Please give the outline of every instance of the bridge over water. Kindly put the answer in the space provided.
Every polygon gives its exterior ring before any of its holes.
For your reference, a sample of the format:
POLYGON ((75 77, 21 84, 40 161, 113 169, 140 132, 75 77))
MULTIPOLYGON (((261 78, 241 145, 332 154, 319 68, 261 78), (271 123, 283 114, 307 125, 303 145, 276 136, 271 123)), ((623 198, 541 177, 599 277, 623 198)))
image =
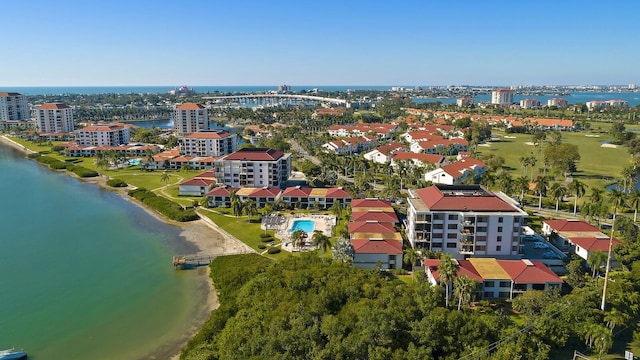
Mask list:
POLYGON ((203 99, 217 101, 247 102, 248 101, 278 101, 282 100, 287 101, 310 101, 323 103, 340 104, 347 104, 347 99, 332 98, 319 96, 296 94, 247 94, 245 95, 235 95, 213 96, 203 97, 203 99))

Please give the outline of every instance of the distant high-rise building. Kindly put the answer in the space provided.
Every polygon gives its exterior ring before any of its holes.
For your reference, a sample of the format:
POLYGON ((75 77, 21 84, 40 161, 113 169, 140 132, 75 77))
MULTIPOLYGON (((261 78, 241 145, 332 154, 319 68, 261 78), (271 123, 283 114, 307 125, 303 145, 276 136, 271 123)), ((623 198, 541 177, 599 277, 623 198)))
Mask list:
POLYGON ((566 99, 562 98, 552 98, 547 100, 547 106, 552 107, 550 106, 555 106, 561 108, 567 107, 568 103, 566 99))
POLYGON ((76 144, 82 146, 116 146, 129 143, 130 139, 130 135, 129 128, 120 124, 107 124, 105 125, 91 125, 76 131, 76 144))
POLYGON ((461 97, 463 98, 458 98, 456 101, 457 106, 460 107, 468 107, 473 104, 473 99, 469 97, 461 97))
POLYGON ((629 84, 628 87, 628 89, 632 90, 636 88, 636 85, 634 84, 629 84))
POLYGON ((73 109, 66 104, 56 103, 46 103, 36 107, 34 113, 35 122, 36 122, 37 131, 41 133, 51 133, 60 132, 64 133, 73 132, 75 129, 75 123, 73 115, 73 109))
POLYGON ((291 91, 291 87, 288 85, 285 84, 283 85, 278 86, 278 92, 281 93, 287 93, 291 91))
POLYGON ((520 101, 520 106, 525 109, 536 108, 540 107, 541 104, 539 100, 537 99, 524 99, 520 101))
POLYGON ((174 114, 174 128, 178 135, 188 135, 192 133, 209 130, 208 110, 203 105, 194 103, 185 103, 175 108, 174 114))
POLYGON ((30 120, 30 111, 26 96, 15 92, 0 92, 0 120, 17 121, 21 121, 30 120))
POLYGON ((492 99, 491 103, 493 104, 502 105, 511 105, 513 102, 513 92, 512 90, 504 89, 500 89, 492 91, 492 99))

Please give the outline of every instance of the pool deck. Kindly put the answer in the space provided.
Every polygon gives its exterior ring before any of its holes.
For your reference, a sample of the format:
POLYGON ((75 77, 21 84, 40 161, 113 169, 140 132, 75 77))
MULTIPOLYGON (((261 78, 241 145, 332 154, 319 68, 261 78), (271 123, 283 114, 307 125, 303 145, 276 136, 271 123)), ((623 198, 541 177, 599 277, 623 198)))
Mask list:
POLYGON ((276 231, 276 237, 280 239, 282 244, 282 249, 291 252, 315 250, 316 248, 313 244, 312 237, 312 233, 309 233, 302 246, 293 246, 293 242, 291 238, 291 234, 290 230, 295 220, 312 220, 315 224, 314 230, 319 230, 325 235, 331 237, 332 235, 332 230, 336 223, 336 218, 332 215, 314 214, 304 215, 296 214, 296 216, 287 216, 285 221, 276 231))

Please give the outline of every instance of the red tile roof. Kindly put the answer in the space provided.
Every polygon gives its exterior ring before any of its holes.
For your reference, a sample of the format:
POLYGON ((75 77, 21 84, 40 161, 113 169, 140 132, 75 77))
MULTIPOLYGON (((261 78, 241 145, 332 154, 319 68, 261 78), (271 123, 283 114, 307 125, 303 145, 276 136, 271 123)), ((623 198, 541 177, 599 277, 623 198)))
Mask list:
POLYGON ((115 131, 124 129, 125 127, 124 125, 116 124, 108 124, 106 125, 90 125, 79 130, 84 131, 115 131))
POLYGON ((282 194, 283 197, 308 197, 312 190, 312 188, 306 187, 301 187, 295 186, 297 187, 289 187, 284 190, 282 194))
POLYGON ((392 157, 393 161, 413 160, 417 160, 425 163, 432 164, 436 164, 441 162, 445 159, 442 155, 434 154, 418 153, 410 152, 396 152, 392 157))
POLYGON ((600 230, 594 226, 586 222, 579 220, 546 220, 542 222, 548 224, 551 229, 558 232, 568 231, 573 232, 593 232, 600 233, 600 230))
POLYGON ((22 95, 21 94, 16 92, 0 92, 0 97, 18 96, 22 95))
POLYGON ((206 108, 203 105, 194 103, 184 103, 177 107, 177 110, 198 110, 206 108))
POLYGON ((216 187, 207 193, 208 196, 227 197, 229 197, 231 191, 237 191, 240 189, 224 186, 219 186, 221 187, 216 187))
POLYGON ((180 183, 180 186, 196 186, 205 187, 215 183, 217 181, 214 179, 194 178, 180 183))
POLYGON ((225 138, 231 136, 231 134, 227 131, 221 130, 219 131, 210 131, 198 132, 187 135, 186 138, 195 139, 220 139, 225 138))
POLYGON ((351 195, 345 190, 341 188, 328 188, 325 196, 326 198, 341 199, 350 199, 351 195))
POLYGON ((450 190, 441 191, 436 185, 430 187, 416 190, 415 193, 425 204, 430 210, 447 211, 447 210, 456 211, 462 211, 466 210, 471 211, 507 211, 511 212, 516 210, 513 206, 507 203, 489 191, 484 190, 478 191, 478 195, 457 195, 454 187, 450 190))
POLYGON ((390 212, 370 210, 371 211, 354 212, 351 217, 353 222, 370 221, 387 222, 396 224, 399 220, 395 212, 390 212))
POLYGON ((68 105, 59 103, 45 103, 36 107, 37 110, 51 110, 66 109, 70 108, 68 105))
POLYGON ((509 275, 514 282, 518 284, 535 284, 558 283, 563 283, 563 281, 544 264, 540 261, 534 260, 497 260, 497 262, 509 275))
POLYGON ((277 161, 285 155, 284 152, 278 150, 265 148, 244 148, 222 158, 225 160, 254 161, 277 161))
POLYGON ((402 242, 398 240, 392 239, 352 239, 351 242, 354 248, 354 252, 357 254, 388 254, 393 255, 402 254, 402 242))
MULTIPOLYGON (((587 237, 572 237, 567 240, 589 252, 594 251, 598 251, 608 252, 609 238, 587 237)), ((622 242, 614 237, 612 247, 614 247, 622 243, 622 242)))
POLYGON ((350 233, 380 233, 384 234, 396 232, 395 228, 392 223, 385 222, 369 221, 361 221, 359 222, 350 222, 349 225, 349 229, 348 229, 350 233))
POLYGON ((390 202, 386 200, 378 199, 374 199, 368 198, 366 199, 356 199, 352 200, 351 205, 352 208, 366 208, 368 207, 373 208, 386 207, 390 207, 392 206, 390 202))
POLYGON ((276 197, 281 191, 279 188, 275 187, 270 187, 266 188, 259 188, 250 193, 249 196, 250 198, 259 197, 276 197))

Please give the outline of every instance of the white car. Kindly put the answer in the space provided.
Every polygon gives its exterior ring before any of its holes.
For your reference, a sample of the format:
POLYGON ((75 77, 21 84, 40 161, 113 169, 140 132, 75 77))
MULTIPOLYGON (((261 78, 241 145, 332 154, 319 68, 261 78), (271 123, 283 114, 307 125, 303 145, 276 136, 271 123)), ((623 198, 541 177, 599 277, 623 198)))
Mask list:
POLYGON ((549 245, 543 242, 538 241, 534 243, 534 248, 537 249, 544 249, 549 248, 549 245))

